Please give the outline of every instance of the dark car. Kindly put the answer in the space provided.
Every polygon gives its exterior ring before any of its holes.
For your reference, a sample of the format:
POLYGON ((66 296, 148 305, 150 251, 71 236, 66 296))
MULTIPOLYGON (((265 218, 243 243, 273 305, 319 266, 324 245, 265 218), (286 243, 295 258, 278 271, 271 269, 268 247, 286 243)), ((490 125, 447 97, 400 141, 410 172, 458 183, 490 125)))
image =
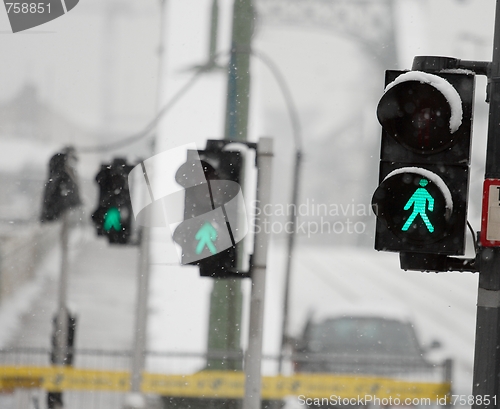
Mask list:
MULTIPOLYGON (((369 316, 340 316, 315 323, 309 320, 305 327, 302 336, 296 343, 295 371, 300 372, 313 372, 376 375, 390 376, 409 375, 430 378, 437 372, 443 372, 436 375, 441 378, 444 373, 444 366, 435 364, 427 360, 425 356, 426 351, 419 343, 413 326, 410 322, 389 318, 369 316)), ((437 347, 439 343, 435 342, 429 348, 437 347)))

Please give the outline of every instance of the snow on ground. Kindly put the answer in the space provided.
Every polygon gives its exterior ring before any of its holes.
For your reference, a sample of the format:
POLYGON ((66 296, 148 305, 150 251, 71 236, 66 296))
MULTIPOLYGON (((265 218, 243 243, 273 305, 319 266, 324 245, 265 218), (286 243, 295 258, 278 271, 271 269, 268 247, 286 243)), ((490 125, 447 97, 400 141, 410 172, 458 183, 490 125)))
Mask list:
MULTIPOLYGON (((54 246, 45 254, 40 263, 35 270, 34 279, 21 287, 16 293, 0 302, 0 348, 6 348, 15 336, 24 327, 23 317, 29 314, 33 309, 33 305, 40 299, 47 298, 47 293, 43 292, 49 282, 55 283, 59 276, 61 255, 59 243, 54 243, 54 246)), ((81 244, 85 239, 84 233, 78 229, 74 229, 71 234, 69 259, 73 261, 81 248, 81 244)), ((38 340, 31 340, 35 342, 38 340)))
MULTIPOLYGON (((344 313, 364 311, 369 314, 377 313, 392 317, 408 317, 414 324, 421 343, 425 345, 436 339, 442 343, 442 349, 433 352, 431 357, 437 359, 452 358, 454 362, 454 389, 467 394, 471 387, 475 332, 477 286, 477 275, 469 273, 423 273, 400 270, 398 254, 377 252, 371 249, 312 247, 298 247, 293 272, 290 310, 292 335, 298 335, 310 313, 318 319, 344 313)), ((270 293, 269 288, 278 288, 283 281, 282 267, 274 272, 274 266, 280 266, 276 251, 271 251, 268 292, 266 302, 267 316, 265 332, 266 346, 276 350, 280 312, 269 313, 269 309, 279 309, 281 300, 281 293, 270 293)))
MULTIPOLYGON (((399 267, 398 255, 394 253, 378 253, 374 250, 343 247, 310 247, 299 245, 295 255, 292 275, 290 325, 292 335, 299 335, 310 312, 318 319, 342 313, 365 311, 371 313, 407 318, 412 320, 423 345, 437 338, 444 346, 432 354, 435 359, 454 358, 454 393, 469 393, 472 379, 477 285, 477 275, 466 273, 425 273, 402 271, 399 267)), ((109 247, 102 238, 97 240, 93 235, 84 241, 73 245, 76 250, 69 282, 70 302, 78 312, 77 347, 115 349, 129 349, 131 345, 136 294, 136 249, 128 247, 109 247)), ((207 278, 200 278, 196 268, 175 266, 175 255, 169 254, 161 240, 152 243, 154 253, 150 286, 148 333, 148 349, 159 351, 178 351, 205 352, 208 327, 209 297, 213 282, 207 278)), ((0 345, 13 344, 31 346, 48 346, 52 315, 55 310, 55 279, 59 270, 59 257, 57 249, 49 255, 40 269, 34 282, 28 285, 15 297, 0 306, 0 345), (15 339, 8 336, 17 327, 15 339)), ((264 339, 264 354, 276 354, 279 346, 281 322, 284 273, 284 243, 272 240, 269 255, 266 295, 264 339)), ((183 361, 169 359, 169 367, 175 372, 190 372, 200 369, 202 360, 183 361)), ((249 280, 244 280, 243 288, 245 299, 242 344, 247 342, 249 280)), ((273 372, 273 367, 265 366, 263 370, 273 372)))
MULTIPOLYGON (((318 319, 343 313, 364 311, 368 313, 408 319, 413 322, 422 344, 427 345, 436 339, 442 343, 442 348, 432 352, 430 357, 437 360, 454 358, 454 392, 459 393, 469 393, 471 386, 475 330, 477 275, 469 273, 423 273, 400 270, 398 254, 377 252, 373 250, 343 247, 312 247, 298 246, 295 254, 291 288, 290 327, 292 335, 299 335, 310 312, 318 319)), ((152 350, 204 351, 206 346, 209 294, 213 284, 209 278, 199 278, 196 268, 174 266, 175 256, 169 257, 163 254, 152 269, 149 332, 149 345, 152 350)), ((283 242, 271 241, 267 277, 264 338, 264 353, 274 355, 278 352, 280 340, 285 258, 283 242)), ((245 280, 243 287, 245 297, 243 329, 247 328, 248 322, 249 281, 245 280)), ((157 242, 156 252, 167 248, 164 244, 157 242)), ((244 329, 241 343, 246 346, 247 333, 244 329)), ((268 365, 263 369, 272 373, 275 367, 268 365)))

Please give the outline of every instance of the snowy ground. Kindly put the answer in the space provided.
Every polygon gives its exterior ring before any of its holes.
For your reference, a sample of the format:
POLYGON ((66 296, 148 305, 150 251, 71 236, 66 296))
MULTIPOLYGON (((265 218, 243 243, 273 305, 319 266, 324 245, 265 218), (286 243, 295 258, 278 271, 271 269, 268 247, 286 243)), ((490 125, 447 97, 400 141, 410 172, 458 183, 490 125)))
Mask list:
MULTIPOLYGON (((352 311, 368 311, 373 314, 405 317, 413 321, 423 345, 437 338, 444 346, 433 353, 435 359, 454 358, 454 393, 466 394, 471 391, 477 284, 477 275, 455 273, 429 274, 400 271, 397 254, 380 253, 367 249, 298 246, 293 272, 291 302, 291 332, 298 335, 309 313, 319 318, 352 311)), ((102 239, 95 238, 91 230, 75 236, 72 245, 72 264, 69 283, 69 298, 72 309, 78 314, 76 348, 94 348, 116 350, 129 350, 132 342, 137 261, 137 249, 132 247, 111 247, 102 239)), ((199 277, 195 268, 163 265, 156 255, 153 259, 149 308, 149 349, 157 351, 182 351, 205 352, 206 344, 209 293, 212 285, 211 279, 199 277)), ((56 287, 59 268, 58 249, 49 254, 37 274, 36 279, 15 296, 0 306, 0 346, 48 347, 50 343, 51 319, 56 303, 56 287)), ((264 343, 264 353, 275 354, 279 345, 284 269, 283 243, 272 241, 267 280, 264 343)), ((174 372, 191 372, 199 369, 199 360, 188 363, 177 360, 169 365, 174 372)), ((162 242, 156 242, 153 248, 157 253, 162 251, 162 242)), ((248 296, 249 284, 246 280, 243 286, 244 294, 248 296)), ((268 373, 273 373, 274 367, 268 365, 263 368, 268 373)), ((243 344, 246 344, 246 331, 243 331, 243 344)))

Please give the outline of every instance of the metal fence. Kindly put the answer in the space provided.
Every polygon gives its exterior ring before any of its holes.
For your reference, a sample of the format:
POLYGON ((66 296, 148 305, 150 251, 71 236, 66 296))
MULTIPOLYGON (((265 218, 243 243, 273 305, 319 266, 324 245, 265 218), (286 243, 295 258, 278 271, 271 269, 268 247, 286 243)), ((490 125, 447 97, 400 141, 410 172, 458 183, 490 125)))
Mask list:
MULTIPOLYGON (((244 355, 240 352, 219 352, 215 351, 210 353, 168 352, 148 351, 146 357, 146 369, 147 373, 186 375, 192 374, 207 368, 207 362, 233 363, 242 361, 244 355)), ((451 360, 422 368, 420 363, 412 367, 400 362, 387 361, 371 368, 365 367, 365 374, 371 372, 375 375, 388 374, 395 378, 419 382, 451 382, 451 360)), ((108 371, 130 371, 131 351, 113 351, 76 349, 73 364, 75 368, 108 371)), ((90 390, 78 391, 68 390, 63 393, 65 409, 123 409, 125 405, 126 393, 90 390)), ((325 356, 290 355, 282 357, 286 374, 290 375, 301 366, 307 371, 307 364, 311 371, 317 372, 317 368, 324 368, 324 364, 333 365, 331 372, 343 374, 360 374, 360 362, 345 362, 340 366, 338 356, 325 356)), ((10 348, 0 350, 0 367, 10 366, 23 367, 50 367, 50 350, 43 348, 10 348)), ((33 388, 17 389, 0 394, 0 409, 47 409, 47 392, 35 387, 33 388)), ((277 375, 278 356, 264 356, 262 361, 263 375, 268 376, 277 375)), ((170 409, 169 400, 156 396, 147 396, 148 409, 170 409)))

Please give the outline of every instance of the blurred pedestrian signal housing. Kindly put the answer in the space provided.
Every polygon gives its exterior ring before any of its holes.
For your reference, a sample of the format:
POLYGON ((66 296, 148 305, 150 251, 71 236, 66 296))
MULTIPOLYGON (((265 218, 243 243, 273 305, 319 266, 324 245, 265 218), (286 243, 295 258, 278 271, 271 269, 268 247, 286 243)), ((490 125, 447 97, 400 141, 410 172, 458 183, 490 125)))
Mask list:
POLYGON ((81 204, 79 193, 79 188, 76 173, 76 163, 77 159, 73 148, 67 148, 61 152, 56 154, 50 159, 48 176, 44 191, 42 209, 40 219, 43 222, 50 222, 58 220, 64 211, 77 207, 81 204))
POLYGON ((227 277, 238 273, 239 248, 238 243, 246 236, 248 229, 244 200, 240 185, 243 162, 242 154, 238 151, 223 150, 217 141, 208 141, 206 150, 198 150, 194 144, 190 144, 158 154, 135 167, 129 175, 132 191, 132 203, 136 222, 154 227, 168 227, 178 248, 179 260, 182 265, 195 265, 200 267, 200 275, 214 277, 227 277), (147 200, 140 200, 135 193, 134 189, 140 189, 141 184, 147 200), (147 211, 151 212, 148 218, 144 215, 147 211))

